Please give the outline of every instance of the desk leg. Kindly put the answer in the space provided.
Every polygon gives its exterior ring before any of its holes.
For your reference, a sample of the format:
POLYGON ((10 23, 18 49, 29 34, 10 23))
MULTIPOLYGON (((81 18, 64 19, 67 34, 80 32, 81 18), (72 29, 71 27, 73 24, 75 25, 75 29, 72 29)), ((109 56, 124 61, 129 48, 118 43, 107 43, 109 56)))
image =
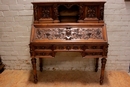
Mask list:
POLYGON ((98 64, 99 58, 96 58, 95 61, 95 72, 99 71, 98 70, 98 64))
POLYGON ((33 69, 34 81, 34 83, 37 83, 38 82, 37 78, 37 74, 36 65, 36 58, 32 58, 31 60, 33 69))
POLYGON ((101 61, 102 64, 101 69, 100 81, 100 85, 104 84, 103 83, 104 75, 105 66, 107 59, 106 58, 102 58, 101 61))
POLYGON ((43 70, 43 59, 41 58, 39 58, 39 61, 40 65, 39 65, 41 73, 43 70))

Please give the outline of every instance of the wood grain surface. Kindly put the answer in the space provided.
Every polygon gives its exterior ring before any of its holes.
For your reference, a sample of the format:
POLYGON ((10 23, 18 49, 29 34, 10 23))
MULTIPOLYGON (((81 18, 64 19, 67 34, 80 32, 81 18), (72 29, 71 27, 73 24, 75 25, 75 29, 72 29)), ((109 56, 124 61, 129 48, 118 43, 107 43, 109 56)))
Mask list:
POLYGON ((86 71, 48 71, 38 72, 38 77, 40 77, 38 82, 36 85, 33 81, 33 75, 32 71, 26 70, 5 70, 4 72, 0 74, 0 87, 130 87, 130 77, 126 72, 120 71, 109 71, 105 72, 105 75, 104 84, 102 85, 99 84, 99 79, 96 79, 100 77, 100 72, 86 71))

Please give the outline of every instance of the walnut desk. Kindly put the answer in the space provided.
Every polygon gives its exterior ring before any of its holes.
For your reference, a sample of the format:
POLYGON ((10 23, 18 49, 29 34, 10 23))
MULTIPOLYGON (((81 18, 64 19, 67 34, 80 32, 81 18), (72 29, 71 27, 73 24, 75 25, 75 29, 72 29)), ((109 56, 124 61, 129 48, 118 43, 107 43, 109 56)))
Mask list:
POLYGON ((104 72, 106 61, 107 56, 108 46, 107 34, 105 24, 103 19, 104 11, 104 3, 106 2, 99 2, 95 1, 97 2, 33 2, 34 18, 34 20, 32 26, 30 44, 30 52, 32 59, 31 58, 33 68, 34 80, 35 83, 37 83, 37 79, 36 62, 36 58, 39 58, 40 62, 40 71, 42 71, 42 67, 43 63, 42 62, 42 58, 54 58, 57 51, 58 52, 77 52, 81 53, 82 57, 85 58, 95 58, 96 61, 95 66, 95 72, 97 72, 98 68, 98 62, 99 58, 102 58, 101 64, 102 63, 101 69, 100 84, 104 83, 103 82, 104 76, 104 72))

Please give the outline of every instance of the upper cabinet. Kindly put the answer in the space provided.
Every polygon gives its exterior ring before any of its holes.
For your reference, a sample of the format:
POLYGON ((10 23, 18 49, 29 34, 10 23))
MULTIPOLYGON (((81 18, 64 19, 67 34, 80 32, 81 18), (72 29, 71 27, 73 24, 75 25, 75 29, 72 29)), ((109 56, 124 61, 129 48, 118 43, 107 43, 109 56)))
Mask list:
POLYGON ((54 3, 50 2, 43 2, 45 3, 39 2, 33 2, 32 5, 33 3, 34 15, 34 23, 82 23, 87 22, 91 23, 96 22, 103 22, 104 16, 103 17, 104 13, 104 5, 105 1, 96 2, 92 2, 88 1, 90 2, 52 2, 54 3))

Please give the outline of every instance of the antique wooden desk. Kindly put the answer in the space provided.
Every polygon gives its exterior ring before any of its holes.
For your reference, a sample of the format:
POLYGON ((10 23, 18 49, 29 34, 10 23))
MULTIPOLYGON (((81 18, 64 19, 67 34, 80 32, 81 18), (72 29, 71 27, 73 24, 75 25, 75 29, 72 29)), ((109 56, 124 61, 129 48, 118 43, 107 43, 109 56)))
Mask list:
POLYGON ((101 2, 33 2, 34 18, 34 20, 32 26, 31 36, 30 43, 30 52, 32 59, 31 58, 33 68, 34 80, 35 83, 37 83, 37 79, 36 62, 36 58, 39 58, 40 62, 40 71, 42 71, 42 67, 43 63, 42 62, 42 58, 54 58, 57 51, 58 52, 80 52, 83 58, 95 58, 96 61, 95 66, 95 70, 97 73, 98 67, 98 62, 99 58, 102 58, 101 63, 102 63, 101 68, 100 84, 104 83, 103 82, 104 76, 104 72, 108 48, 107 34, 105 24, 103 19, 104 13, 104 1, 99 1, 101 2))

